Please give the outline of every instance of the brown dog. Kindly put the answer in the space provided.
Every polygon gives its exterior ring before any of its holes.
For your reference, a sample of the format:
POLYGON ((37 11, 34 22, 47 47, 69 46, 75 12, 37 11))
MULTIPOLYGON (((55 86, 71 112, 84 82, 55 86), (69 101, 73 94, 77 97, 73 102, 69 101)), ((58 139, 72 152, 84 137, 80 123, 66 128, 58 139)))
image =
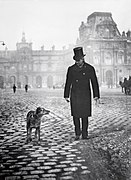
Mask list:
POLYGON ((31 141, 32 140, 31 136, 32 132, 32 129, 35 128, 35 139, 39 139, 37 140, 40 141, 40 133, 41 119, 43 115, 45 115, 49 114, 50 111, 40 107, 39 107, 35 110, 37 111, 32 111, 32 110, 27 113, 27 118, 26 116, 27 122, 26 126, 27 132, 27 143, 31 141))

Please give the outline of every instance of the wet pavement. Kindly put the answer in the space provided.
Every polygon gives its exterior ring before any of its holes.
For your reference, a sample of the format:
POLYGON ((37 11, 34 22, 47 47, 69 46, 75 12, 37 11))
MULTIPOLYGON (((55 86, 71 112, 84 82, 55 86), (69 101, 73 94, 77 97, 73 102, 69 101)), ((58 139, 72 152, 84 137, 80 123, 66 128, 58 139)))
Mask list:
MULTIPOLYGON (((9 180, 22 179, 29 179, 33 180, 38 179, 48 179, 52 180, 63 179, 90 179, 94 176, 92 168, 94 164, 90 165, 87 161, 93 157, 86 157, 81 152, 81 148, 87 146, 89 151, 91 151, 90 147, 91 139, 103 133, 103 131, 111 129, 119 129, 123 128, 128 129, 131 127, 131 96, 127 96, 122 93, 120 89, 107 89, 101 90, 101 97, 99 105, 92 104, 92 108, 93 112, 92 117, 89 118, 89 140, 84 140, 74 141, 74 128, 72 118, 70 115, 70 107, 69 103, 66 103, 63 97, 63 90, 58 89, 54 90, 49 89, 35 90, 30 89, 27 93, 23 90, 18 90, 15 94, 10 90, 0 90, 0 97, 1 95, 0 105, 0 174, 1 179, 9 180), (51 111, 49 115, 45 115, 42 119, 41 130, 41 140, 38 144, 33 135, 33 141, 27 144, 26 141, 26 115, 29 110, 35 110, 39 106, 43 107, 51 111)), ((88 152, 89 156, 92 152, 88 152)))

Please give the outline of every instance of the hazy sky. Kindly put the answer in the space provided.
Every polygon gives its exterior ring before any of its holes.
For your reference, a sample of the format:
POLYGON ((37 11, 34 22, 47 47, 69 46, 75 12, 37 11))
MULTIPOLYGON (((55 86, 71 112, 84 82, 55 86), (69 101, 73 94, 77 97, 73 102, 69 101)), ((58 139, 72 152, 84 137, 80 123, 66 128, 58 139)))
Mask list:
MULTIPOLYGON (((26 40, 33 43, 33 49, 40 49, 43 44, 46 49, 50 49, 54 44, 56 47, 56 49, 60 49, 64 46, 68 47, 69 44, 75 44, 76 40, 79 35, 78 29, 82 21, 86 22, 88 16, 92 13, 97 11, 102 12, 111 12, 114 20, 117 24, 117 26, 120 32, 125 31, 131 30, 131 0, 0 0, 0 40, 4 40, 9 50, 16 50, 16 43, 21 41, 22 36, 22 32, 25 32, 26 40)), ((0 50, 2 50, 3 46, 0 46, 0 50)))

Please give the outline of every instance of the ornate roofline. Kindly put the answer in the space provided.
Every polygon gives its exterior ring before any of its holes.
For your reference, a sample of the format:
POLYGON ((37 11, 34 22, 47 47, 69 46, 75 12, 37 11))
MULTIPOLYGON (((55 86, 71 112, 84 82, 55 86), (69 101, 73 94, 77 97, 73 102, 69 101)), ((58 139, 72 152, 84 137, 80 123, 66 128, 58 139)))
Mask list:
POLYGON ((92 13, 92 14, 88 16, 88 19, 95 16, 112 16, 112 13, 108 12, 96 12, 92 13))

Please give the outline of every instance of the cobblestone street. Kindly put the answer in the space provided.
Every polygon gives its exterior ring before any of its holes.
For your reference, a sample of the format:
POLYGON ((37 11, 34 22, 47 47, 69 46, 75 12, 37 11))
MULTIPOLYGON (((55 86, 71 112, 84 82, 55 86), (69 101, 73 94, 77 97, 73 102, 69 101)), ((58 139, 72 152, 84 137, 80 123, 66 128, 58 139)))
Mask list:
MULTIPOLYGON (((108 180, 107 174, 106 170, 101 165, 102 161, 101 156, 93 151, 92 150, 97 143, 99 136, 104 138, 106 131, 112 135, 112 140, 115 139, 114 132, 118 132, 120 137, 124 131, 128 132, 131 127, 131 96, 124 95, 119 88, 117 89, 107 89, 101 90, 101 97, 100 102, 97 106, 92 101, 92 109, 93 113, 89 120, 89 140, 84 140, 74 141, 75 136, 73 122, 70 113, 70 105, 63 99, 63 89, 57 89, 54 90, 50 89, 34 90, 30 89, 27 93, 22 89, 18 89, 14 95, 12 90, 0 90, 0 148, 0 178, 4 180, 27 179, 33 180, 37 179, 64 180, 64 179, 68 180, 72 179, 79 180, 108 180), (40 106, 50 110, 50 114, 43 117, 41 127, 41 141, 39 144, 33 137, 33 141, 27 144, 26 141, 27 137, 26 130, 26 115, 29 110, 34 110, 39 106, 40 106), (101 171, 101 175, 97 174, 101 171)), ((131 142, 131 137, 129 134, 129 142, 131 142)))

